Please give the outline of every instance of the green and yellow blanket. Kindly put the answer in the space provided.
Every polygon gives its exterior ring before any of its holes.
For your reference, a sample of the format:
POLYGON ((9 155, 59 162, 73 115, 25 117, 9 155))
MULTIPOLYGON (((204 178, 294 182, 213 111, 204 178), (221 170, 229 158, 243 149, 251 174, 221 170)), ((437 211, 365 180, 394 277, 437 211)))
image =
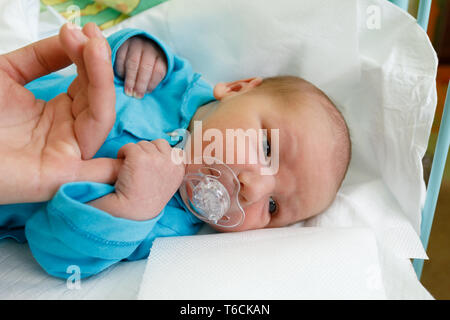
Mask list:
POLYGON ((79 21, 81 26, 83 26, 89 22, 94 22, 103 30, 113 26, 130 17, 168 0, 41 0, 41 11, 46 10, 49 5, 64 17, 69 20, 73 20, 79 13, 79 21))

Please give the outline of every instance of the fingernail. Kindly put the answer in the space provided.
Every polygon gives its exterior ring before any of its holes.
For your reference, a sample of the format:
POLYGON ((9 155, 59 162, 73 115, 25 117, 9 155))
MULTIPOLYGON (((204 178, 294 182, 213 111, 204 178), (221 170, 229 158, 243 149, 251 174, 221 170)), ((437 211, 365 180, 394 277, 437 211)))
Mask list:
POLYGON ((140 99, 144 96, 142 94, 138 93, 135 91, 134 90, 133 95, 134 97, 138 99, 140 99))
POLYGON ((128 96, 132 97, 133 95, 133 91, 129 88, 125 88, 125 94, 128 96))

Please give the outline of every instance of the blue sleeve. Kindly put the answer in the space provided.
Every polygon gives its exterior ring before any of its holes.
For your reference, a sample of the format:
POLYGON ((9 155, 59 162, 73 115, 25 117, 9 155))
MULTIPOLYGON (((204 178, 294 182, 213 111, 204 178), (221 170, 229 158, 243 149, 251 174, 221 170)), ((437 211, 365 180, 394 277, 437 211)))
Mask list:
POLYGON ((47 273, 57 277, 66 278, 71 275, 66 272, 70 266, 78 266, 82 278, 96 274, 115 263, 129 257, 149 235, 157 222, 163 214, 164 210, 155 218, 145 221, 136 221, 115 217, 85 203, 103 196, 113 191, 114 187, 110 185, 90 182, 75 182, 62 185, 56 195, 27 221, 25 228, 25 234, 34 257, 47 273))

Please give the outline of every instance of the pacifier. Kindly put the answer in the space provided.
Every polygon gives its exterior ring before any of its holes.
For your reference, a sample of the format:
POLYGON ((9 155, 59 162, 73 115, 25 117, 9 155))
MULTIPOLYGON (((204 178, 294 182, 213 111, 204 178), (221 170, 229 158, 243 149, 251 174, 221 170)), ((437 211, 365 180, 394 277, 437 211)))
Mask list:
POLYGON ((245 213, 239 201, 240 183, 236 175, 231 168, 217 158, 207 157, 203 157, 203 161, 210 163, 193 164, 189 164, 189 168, 190 173, 186 174, 180 187, 179 192, 184 203, 190 212, 203 221, 212 224, 222 227, 234 227, 239 225, 244 221, 245 213))

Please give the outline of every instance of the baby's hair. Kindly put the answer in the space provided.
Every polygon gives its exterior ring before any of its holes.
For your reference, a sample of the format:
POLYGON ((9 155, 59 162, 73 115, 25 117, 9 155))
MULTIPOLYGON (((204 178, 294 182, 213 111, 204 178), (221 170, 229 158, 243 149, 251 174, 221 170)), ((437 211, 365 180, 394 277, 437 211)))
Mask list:
POLYGON ((333 153, 335 157, 335 171, 338 183, 337 188, 340 187, 348 170, 351 158, 351 140, 348 126, 342 114, 336 106, 324 92, 311 83, 301 78, 294 76, 277 76, 263 79, 263 82, 256 88, 269 93, 285 102, 284 105, 296 106, 298 101, 298 94, 306 95, 310 95, 318 99, 319 103, 324 109, 329 116, 332 124, 336 143, 333 153))

